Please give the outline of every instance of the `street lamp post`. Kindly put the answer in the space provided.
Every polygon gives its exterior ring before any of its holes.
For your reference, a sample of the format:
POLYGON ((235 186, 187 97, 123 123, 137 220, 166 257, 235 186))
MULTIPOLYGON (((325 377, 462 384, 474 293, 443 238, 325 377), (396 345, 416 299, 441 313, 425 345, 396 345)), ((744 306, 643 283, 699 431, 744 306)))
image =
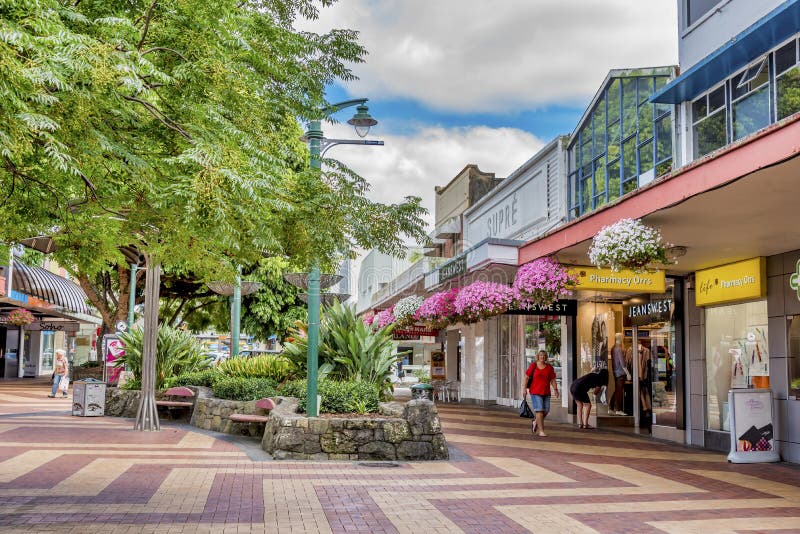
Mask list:
MULTIPOLYGON (((307 395, 306 412, 309 417, 318 417, 317 395, 318 385, 318 355, 320 312, 320 268, 315 264, 311 269, 308 279, 308 341, 307 364, 307 395)), ((383 145, 382 141, 327 139, 323 136, 321 119, 309 121, 309 127, 304 139, 309 143, 310 165, 312 169, 321 169, 321 157, 326 150, 334 145, 343 144, 383 145)), ((358 136, 362 138, 367 135, 371 127, 378 122, 368 114, 367 99, 354 99, 333 104, 322 110, 322 116, 326 117, 348 107, 357 106, 357 113, 347 122, 354 127, 358 136)))
POLYGON ((259 282, 243 281, 241 279, 240 269, 236 276, 234 284, 219 282, 209 282, 206 284, 213 292, 230 298, 231 310, 231 346, 230 353, 232 358, 238 357, 239 353, 240 324, 241 318, 241 299, 243 295, 248 295, 258 290, 263 285, 259 282))

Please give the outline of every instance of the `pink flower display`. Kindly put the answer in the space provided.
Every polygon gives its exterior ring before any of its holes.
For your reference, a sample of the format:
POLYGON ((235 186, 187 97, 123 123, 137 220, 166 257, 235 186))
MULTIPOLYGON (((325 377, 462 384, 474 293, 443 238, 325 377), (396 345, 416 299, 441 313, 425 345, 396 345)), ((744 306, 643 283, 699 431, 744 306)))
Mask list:
POLYGON ((416 313, 416 318, 434 328, 439 329, 456 320, 456 315, 454 303, 459 291, 458 287, 453 289, 442 291, 435 293, 423 301, 416 313))
POLYGON ((572 292, 570 290, 577 282, 576 277, 569 275, 566 269, 553 259, 549 257, 544 257, 525 264, 518 269, 513 286, 521 297, 523 307, 533 304, 545 306, 551 304, 560 298, 571 296, 572 292))
POLYGON ((370 315, 372 316, 362 316, 361 318, 363 323, 367 326, 371 326, 375 319, 375 315, 370 315))
POLYGON ((8 314, 7 319, 7 323, 18 326, 24 326, 32 323, 36 320, 29 310, 22 308, 18 308, 13 310, 8 314))
POLYGON ((374 327, 383 328, 395 322, 395 318, 393 314, 393 307, 388 308, 390 309, 383 310, 377 314, 374 318, 372 325, 374 327))
POLYGON ((519 299, 519 295, 516 290, 506 285, 493 282, 477 281, 461 289, 454 302, 455 311, 461 318, 463 322, 476 322, 486 318, 501 314, 516 305, 519 299))

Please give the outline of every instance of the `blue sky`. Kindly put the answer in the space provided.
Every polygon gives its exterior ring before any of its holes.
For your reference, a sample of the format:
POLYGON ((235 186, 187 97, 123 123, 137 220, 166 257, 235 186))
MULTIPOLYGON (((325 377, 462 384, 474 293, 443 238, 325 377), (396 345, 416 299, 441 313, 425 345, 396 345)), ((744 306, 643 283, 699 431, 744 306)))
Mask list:
MULTIPOLYGON (((446 184, 468 164, 477 164, 482 171, 506 177, 556 135, 570 133, 610 69, 670 65, 677 64, 677 0, 342 0, 322 11, 319 19, 302 25, 302 29, 322 33, 334 28, 355 29, 369 53, 365 62, 351 67, 358 80, 329 88, 328 97, 333 102, 353 98, 369 98, 370 112, 379 122, 368 137, 385 140, 385 147, 336 146, 326 154, 347 164, 371 183, 373 199, 395 203, 407 195, 419 195, 430 212, 426 219, 432 230, 434 186, 446 184)), ((348 110, 335 115, 339 123, 325 126, 326 137, 347 138, 354 136, 346 121, 351 115, 348 110)))

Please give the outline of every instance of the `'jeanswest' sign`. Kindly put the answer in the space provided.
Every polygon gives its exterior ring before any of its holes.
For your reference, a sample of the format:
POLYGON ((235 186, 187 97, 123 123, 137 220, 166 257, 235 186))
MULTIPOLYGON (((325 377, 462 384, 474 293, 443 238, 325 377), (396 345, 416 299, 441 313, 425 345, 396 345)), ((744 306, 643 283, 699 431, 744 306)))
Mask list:
POLYGON ((578 278, 577 289, 584 290, 618 291, 646 293, 664 293, 666 289, 665 275, 664 271, 638 273, 630 270, 624 270, 617 272, 610 269, 600 269, 593 267, 580 267, 567 267, 568 272, 578 278))
POLYGON ((763 298, 766 294, 766 258, 760 257, 696 272, 695 295, 697 306, 705 306, 729 302, 748 300, 763 298))

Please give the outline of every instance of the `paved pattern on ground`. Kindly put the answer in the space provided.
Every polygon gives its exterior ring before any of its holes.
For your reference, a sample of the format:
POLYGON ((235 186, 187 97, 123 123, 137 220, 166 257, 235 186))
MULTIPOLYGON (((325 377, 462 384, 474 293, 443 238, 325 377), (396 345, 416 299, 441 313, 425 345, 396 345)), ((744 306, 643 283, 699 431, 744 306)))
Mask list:
POLYGON ((158 433, 134 433, 130 419, 70 417, 70 400, 46 398, 47 384, 15 381, 0 384, 0 532, 212 532, 329 533, 352 532, 389 533, 623 533, 800 533, 800 468, 790 465, 730 465, 721 454, 656 442, 642 437, 597 431, 581 431, 565 425, 548 425, 549 438, 532 437, 529 423, 510 411, 444 404, 439 407, 445 434, 455 453, 450 462, 402 463, 397 467, 366 465, 350 462, 291 462, 253 461, 234 442, 166 423, 158 433))

